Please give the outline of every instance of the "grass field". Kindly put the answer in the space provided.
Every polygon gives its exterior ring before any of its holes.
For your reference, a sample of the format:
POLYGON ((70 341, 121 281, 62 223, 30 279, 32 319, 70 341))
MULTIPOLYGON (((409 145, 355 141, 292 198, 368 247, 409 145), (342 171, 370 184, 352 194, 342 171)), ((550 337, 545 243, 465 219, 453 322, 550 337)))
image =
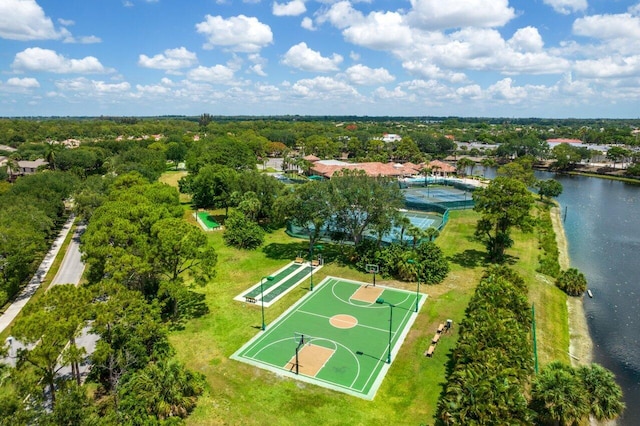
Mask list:
MULTIPOLYGON (((394 359, 416 316, 416 293, 332 277, 326 277, 313 291, 308 293, 271 324, 230 357, 281 375, 367 399, 372 399, 389 368, 388 362, 394 359), (375 303, 380 299, 385 300, 384 304, 375 303)), ((420 294, 418 304, 423 305, 427 296, 420 294)))
MULTIPOLYGON (((230 356, 254 336, 261 321, 260 306, 237 302, 233 298, 270 273, 283 267, 309 246, 307 241, 288 237, 282 229, 268 234, 262 247, 254 251, 240 251, 224 246, 221 233, 208 234, 218 253, 217 277, 208 285, 197 290, 205 295, 210 314, 187 322, 183 330, 173 332, 169 338, 177 351, 177 357, 190 368, 205 374, 209 391, 200 398, 197 408, 187 420, 188 425, 306 425, 317 424, 336 425, 347 424, 362 425, 384 423, 401 425, 410 424, 433 424, 438 399, 446 376, 447 366, 457 338, 457 327, 486 265, 484 261, 485 248, 472 237, 478 215, 471 210, 451 211, 450 220, 437 241, 450 263, 451 271, 443 283, 420 289, 430 296, 408 333, 374 399, 370 401, 309 384, 232 360, 230 356), (433 358, 424 358, 425 344, 433 335, 439 323, 448 318, 453 319, 454 327, 449 338, 440 341, 433 358)), ((535 234, 515 234, 515 247, 509 250, 509 264, 526 279, 530 287, 530 298, 536 303, 538 342, 541 365, 553 358, 567 359, 568 330, 565 341, 563 334, 568 327, 559 318, 566 317, 566 298, 546 277, 536 273, 538 248, 535 234)), ((321 271, 314 275, 314 282, 319 282, 327 276, 338 276, 358 281, 372 281, 370 275, 332 261, 341 250, 339 245, 325 244, 323 252, 326 261, 321 271)), ((308 293, 308 279, 264 312, 269 325, 285 311, 308 293)), ((377 278, 377 284, 415 292, 415 284, 377 278)), ((185 212, 185 219, 196 224, 190 212, 185 212)))
MULTIPOLYGON (((217 276, 208 286, 196 290, 205 295, 210 314, 186 323, 184 329, 172 332, 170 339, 177 351, 177 357, 190 368, 205 374, 209 389, 199 400, 197 408, 185 422, 189 425, 305 425, 434 424, 437 402, 444 383, 452 349, 456 344, 458 324, 462 319, 469 300, 486 266, 484 259, 485 248, 473 238, 478 214, 470 210, 451 211, 450 220, 436 241, 451 264, 451 271, 443 283, 421 289, 429 295, 429 302, 424 305, 407 335, 374 399, 370 401, 291 379, 247 364, 231 360, 230 356, 254 336, 260 323, 260 306, 237 302, 232 299, 262 277, 284 266, 308 248, 308 241, 288 237, 282 229, 268 234, 261 249, 249 252, 227 248, 222 241, 222 232, 207 235, 216 246, 218 256, 217 276), (454 326, 449 338, 440 341, 433 358, 424 358, 425 344, 441 322, 448 318, 453 319, 454 326)), ((515 246, 509 250, 509 265, 524 277, 530 288, 530 300, 536 304, 538 343, 541 365, 553 359, 567 359, 568 336, 566 297, 553 284, 549 278, 536 272, 538 251, 537 235, 515 233, 515 246)), ((318 282, 328 275, 363 281, 371 281, 370 275, 332 261, 342 248, 325 243, 323 254, 327 263, 313 280, 318 282)), ((268 325, 308 292, 308 279, 265 312, 268 325)), ((378 285, 415 291, 415 284, 377 278, 378 285)), ((191 211, 185 210, 185 220, 195 224, 191 211)), ((221 210, 214 213, 223 217, 225 211, 221 210)))

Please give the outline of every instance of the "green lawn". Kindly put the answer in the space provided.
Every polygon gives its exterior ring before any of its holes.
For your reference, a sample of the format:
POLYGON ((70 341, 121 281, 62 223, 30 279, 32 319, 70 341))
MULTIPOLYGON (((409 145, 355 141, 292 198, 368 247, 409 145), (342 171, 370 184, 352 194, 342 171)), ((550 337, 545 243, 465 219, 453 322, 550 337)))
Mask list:
MULTIPOLYGON (((197 408, 187 421, 190 425, 331 424, 433 424, 436 406, 444 382, 450 351, 456 344, 457 326, 463 317, 465 308, 484 270, 484 247, 472 238, 477 216, 472 210, 451 212, 450 220, 438 239, 438 244, 451 262, 451 272, 442 284, 420 288, 429 297, 394 360, 373 401, 366 400, 277 375, 259 368, 230 359, 233 354, 256 334, 261 323, 260 306, 234 301, 234 297, 265 276, 283 267, 308 247, 307 242, 289 237, 281 230, 268 234, 264 245, 256 251, 240 251, 223 246, 222 233, 207 234, 218 250, 217 277, 205 287, 196 290, 204 294, 211 313, 188 322, 183 330, 173 332, 170 338, 179 358, 190 368, 205 374, 209 390, 200 400, 197 408), (454 326, 451 334, 440 342, 433 358, 425 358, 423 354, 439 323, 448 318, 454 319, 454 326)), ((534 234, 523 235, 515 234, 516 246, 510 250, 512 266, 529 282, 531 298, 536 304, 539 349, 541 362, 560 357, 568 348, 565 298, 551 283, 549 278, 536 273, 538 245, 534 234)), ((340 247, 324 243, 325 266, 313 276, 316 283, 328 275, 361 281, 371 281, 371 276, 331 261, 340 247)), ((308 281, 304 281, 265 312, 267 323, 271 323, 308 292, 308 281)), ((415 291, 415 283, 404 283, 378 278, 378 284, 415 291)))

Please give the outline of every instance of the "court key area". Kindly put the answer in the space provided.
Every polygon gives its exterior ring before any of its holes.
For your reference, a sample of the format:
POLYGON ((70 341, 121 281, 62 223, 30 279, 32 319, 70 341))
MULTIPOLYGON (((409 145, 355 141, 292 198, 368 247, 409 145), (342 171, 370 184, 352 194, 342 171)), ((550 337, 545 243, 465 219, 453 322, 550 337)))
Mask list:
POLYGON ((315 287, 314 291, 308 293, 235 353, 231 358, 278 374, 366 399, 373 399, 412 325, 420 308, 426 301, 427 295, 420 293, 380 286, 333 277, 327 277, 315 287))

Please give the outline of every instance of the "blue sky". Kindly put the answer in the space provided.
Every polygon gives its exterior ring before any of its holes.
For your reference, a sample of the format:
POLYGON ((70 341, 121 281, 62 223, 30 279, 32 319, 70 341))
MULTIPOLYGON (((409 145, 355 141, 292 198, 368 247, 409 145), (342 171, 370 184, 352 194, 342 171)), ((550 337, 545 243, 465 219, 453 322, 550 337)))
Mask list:
POLYGON ((640 2, 636 0, 297 0, 0 0, 0 116, 197 115, 205 112, 218 115, 383 115, 434 116, 640 118, 640 2))

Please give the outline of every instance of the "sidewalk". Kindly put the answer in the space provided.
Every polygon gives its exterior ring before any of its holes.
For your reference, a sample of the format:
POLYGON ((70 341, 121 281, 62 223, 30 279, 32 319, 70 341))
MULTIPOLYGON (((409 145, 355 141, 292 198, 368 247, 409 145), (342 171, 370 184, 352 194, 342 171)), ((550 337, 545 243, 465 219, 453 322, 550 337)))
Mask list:
POLYGON ((35 274, 28 284, 14 301, 0 317, 0 332, 4 331, 13 321, 17 316, 43 282, 67 236, 75 219, 75 215, 72 214, 64 225, 59 235, 54 242, 38 268, 35 274))

